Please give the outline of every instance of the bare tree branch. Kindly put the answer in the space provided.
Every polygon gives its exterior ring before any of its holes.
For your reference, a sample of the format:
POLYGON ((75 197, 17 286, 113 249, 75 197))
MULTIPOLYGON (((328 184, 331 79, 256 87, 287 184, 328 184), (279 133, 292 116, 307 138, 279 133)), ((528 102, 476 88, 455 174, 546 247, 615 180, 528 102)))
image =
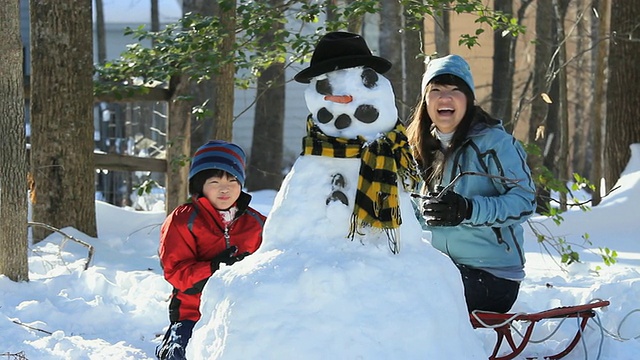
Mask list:
POLYGON ((472 171, 464 171, 457 174, 451 182, 441 190, 440 190, 436 196, 425 195, 414 193, 410 194, 413 197, 424 199, 435 197, 437 200, 445 193, 454 186, 454 185, 462 176, 471 175, 488 177, 489 178, 502 180, 506 182, 516 184, 516 187, 518 182, 523 181, 523 179, 517 179, 509 178, 501 176, 494 175, 472 171))
POLYGON ((11 321, 16 324, 27 328, 45 333, 49 335, 51 335, 54 333, 45 330, 33 327, 15 320, 11 321))
POLYGON ((94 252, 94 247, 90 244, 86 242, 76 238, 50 225, 42 223, 36 222, 28 222, 28 226, 34 226, 41 227, 54 232, 61 234, 64 238, 75 242, 88 248, 88 252, 87 259, 85 263, 84 270, 87 270, 92 259, 94 252))

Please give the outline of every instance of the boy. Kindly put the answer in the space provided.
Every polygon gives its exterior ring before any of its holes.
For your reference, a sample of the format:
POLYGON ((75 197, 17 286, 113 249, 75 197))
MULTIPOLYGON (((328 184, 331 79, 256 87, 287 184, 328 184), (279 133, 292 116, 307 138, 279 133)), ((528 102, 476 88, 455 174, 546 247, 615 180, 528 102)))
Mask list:
POLYGON ((162 225, 159 252, 160 260, 165 278, 173 287, 169 308, 170 326, 162 342, 156 350, 156 356, 162 360, 172 360, 185 359, 185 350, 195 325, 201 316, 199 309, 202 291, 208 279, 219 269, 221 264, 231 265, 257 250, 262 243, 262 232, 265 216, 248 206, 252 196, 242 191, 245 179, 245 153, 238 145, 214 139, 199 148, 192 159, 189 175, 189 191, 191 195, 190 201, 177 207, 166 219, 162 225))

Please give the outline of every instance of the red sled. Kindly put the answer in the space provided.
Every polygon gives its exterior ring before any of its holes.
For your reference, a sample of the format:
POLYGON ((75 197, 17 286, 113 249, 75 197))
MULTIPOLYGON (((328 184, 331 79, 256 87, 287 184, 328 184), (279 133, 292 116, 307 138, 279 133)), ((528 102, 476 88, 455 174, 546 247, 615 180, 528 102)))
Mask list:
POLYGON ((570 353, 579 341, 589 319, 596 315, 593 309, 608 306, 611 302, 604 300, 582 305, 559 307, 535 313, 529 314, 478 312, 474 312, 470 314, 471 323, 474 328, 491 328, 495 330, 497 336, 496 343, 492 354, 489 359, 492 360, 507 360, 512 359, 523 351, 529 341, 536 323, 542 320, 549 319, 574 318, 581 318, 579 327, 573 339, 564 350, 558 353, 544 358, 553 360, 560 359, 570 353), (520 343, 516 345, 512 335, 511 326, 514 321, 524 321, 529 323, 520 343), (505 338, 511 349, 511 352, 501 356, 497 356, 499 350, 503 340, 505 338))

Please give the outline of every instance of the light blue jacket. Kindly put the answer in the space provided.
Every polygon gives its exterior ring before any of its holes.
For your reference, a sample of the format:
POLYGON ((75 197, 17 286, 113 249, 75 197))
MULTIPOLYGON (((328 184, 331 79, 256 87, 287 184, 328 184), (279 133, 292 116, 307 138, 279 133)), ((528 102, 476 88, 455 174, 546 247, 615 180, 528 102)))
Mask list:
MULTIPOLYGON (((473 210, 470 219, 465 219, 460 225, 451 227, 433 227, 426 225, 423 215, 418 216, 424 229, 432 232, 432 245, 447 255, 456 263, 486 270, 497 276, 519 281, 524 277, 523 224, 535 211, 535 186, 526 162, 526 154, 520 143, 499 125, 489 127, 484 124, 476 124, 470 131, 463 145, 452 154, 446 162, 441 185, 446 186, 461 172, 471 172, 475 174, 462 175, 450 189, 472 201, 473 210)), ((414 205, 420 210, 419 203, 414 205)))

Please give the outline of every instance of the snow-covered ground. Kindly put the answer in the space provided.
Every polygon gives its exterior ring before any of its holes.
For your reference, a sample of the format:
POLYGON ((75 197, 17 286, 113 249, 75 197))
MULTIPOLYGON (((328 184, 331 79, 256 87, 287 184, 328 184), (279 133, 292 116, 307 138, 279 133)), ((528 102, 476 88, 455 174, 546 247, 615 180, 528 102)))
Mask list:
MULTIPOLYGON (((14 359, 18 353, 28 360, 49 359, 151 359, 168 323, 167 306, 171 288, 163 279, 157 256, 159 226, 164 218, 164 212, 137 212, 97 202, 99 238, 91 238, 69 227, 63 231, 95 246, 95 254, 88 270, 83 271, 88 249, 54 234, 31 248, 29 253, 30 281, 18 284, 0 276, 0 358, 14 359)), ((526 244, 527 274, 513 312, 534 312, 553 307, 580 304, 596 299, 608 299, 612 304, 600 311, 585 332, 584 340, 564 359, 593 359, 626 360, 637 359, 640 349, 640 221, 636 206, 640 201, 640 145, 634 145, 632 158, 618 183, 620 187, 589 212, 573 210, 563 214, 565 220, 559 227, 541 216, 531 220, 545 226, 555 235, 564 237, 579 252, 582 263, 574 264, 563 270, 557 264, 557 254, 548 255, 529 230, 526 244), (596 252, 604 247, 618 251, 618 264, 605 266, 596 252), (591 243, 581 246, 585 232, 591 243)), ((376 273, 354 272, 358 276, 340 280, 344 286, 328 290, 348 292, 348 284, 358 283, 359 291, 377 293, 375 298, 361 299, 353 292, 354 308, 335 309, 339 313, 348 314, 358 306, 371 306, 389 314, 388 327, 396 327, 398 320, 387 307, 395 302, 393 296, 413 296, 392 291, 401 285, 396 268, 388 272, 379 267, 376 273)), ((270 324, 251 323, 253 313, 268 313, 273 305, 270 301, 255 301, 244 317, 248 322, 225 336, 245 336, 264 324, 276 328, 278 322, 296 321, 303 328, 317 328, 321 331, 331 331, 334 337, 347 339, 352 335, 374 330, 369 319, 347 316, 338 328, 325 329, 312 318, 279 312, 270 324)), ((375 359, 423 359, 415 350, 423 347, 423 343, 407 348, 406 341, 420 327, 449 330, 451 326, 464 326, 465 317, 454 311, 448 324, 401 319, 406 330, 386 336, 383 353, 375 359)), ((567 320, 556 330, 560 322, 554 321, 538 325, 533 340, 551 337, 544 342, 530 344, 519 359, 552 354, 566 345, 576 328, 575 320, 567 320)), ((465 329, 465 335, 432 345, 442 350, 442 358, 450 359, 469 343, 480 342, 488 354, 492 348, 495 334, 487 330, 473 330, 470 340, 465 329)), ((272 190, 253 193, 255 207, 267 215, 271 209, 276 193, 272 190)), ((313 273, 303 278, 307 291, 327 291, 326 272, 320 277, 313 273)), ((267 300, 285 296, 279 286, 261 287, 260 293, 246 285, 247 296, 260 296, 267 300)), ((252 346, 265 359, 270 359, 270 340, 267 336, 253 337, 252 346)), ((354 259, 344 257, 380 251, 365 245, 357 251, 340 254, 338 246, 329 250, 346 262, 354 259)), ((285 283, 301 276, 298 264, 279 273, 285 283)), ((317 358, 343 358, 333 348, 325 348, 319 342, 317 358)), ((217 282, 239 274, 231 266, 214 275, 217 282)), ((409 272, 420 269, 415 256, 408 256, 402 270, 409 272)), ((297 304, 296 311, 310 311, 311 307, 324 305, 320 298, 305 304, 297 304)), ((442 284, 457 284, 460 280, 443 271, 442 284)), ((320 267, 329 256, 319 253, 317 259, 307 259, 320 267)), ((240 263, 249 273, 251 262, 240 263)), ((415 250, 415 245, 406 245, 405 251, 415 250)), ((440 290, 434 287, 432 296, 437 297, 440 290)), ((314 348, 313 344, 298 344, 305 348, 314 348)), ((337 279, 343 275, 337 270, 333 275, 337 279)), ((328 324, 338 324, 334 318, 328 324)), ((311 341, 300 337, 296 341, 311 341)), ((335 268, 335 263, 325 265, 335 268)))

